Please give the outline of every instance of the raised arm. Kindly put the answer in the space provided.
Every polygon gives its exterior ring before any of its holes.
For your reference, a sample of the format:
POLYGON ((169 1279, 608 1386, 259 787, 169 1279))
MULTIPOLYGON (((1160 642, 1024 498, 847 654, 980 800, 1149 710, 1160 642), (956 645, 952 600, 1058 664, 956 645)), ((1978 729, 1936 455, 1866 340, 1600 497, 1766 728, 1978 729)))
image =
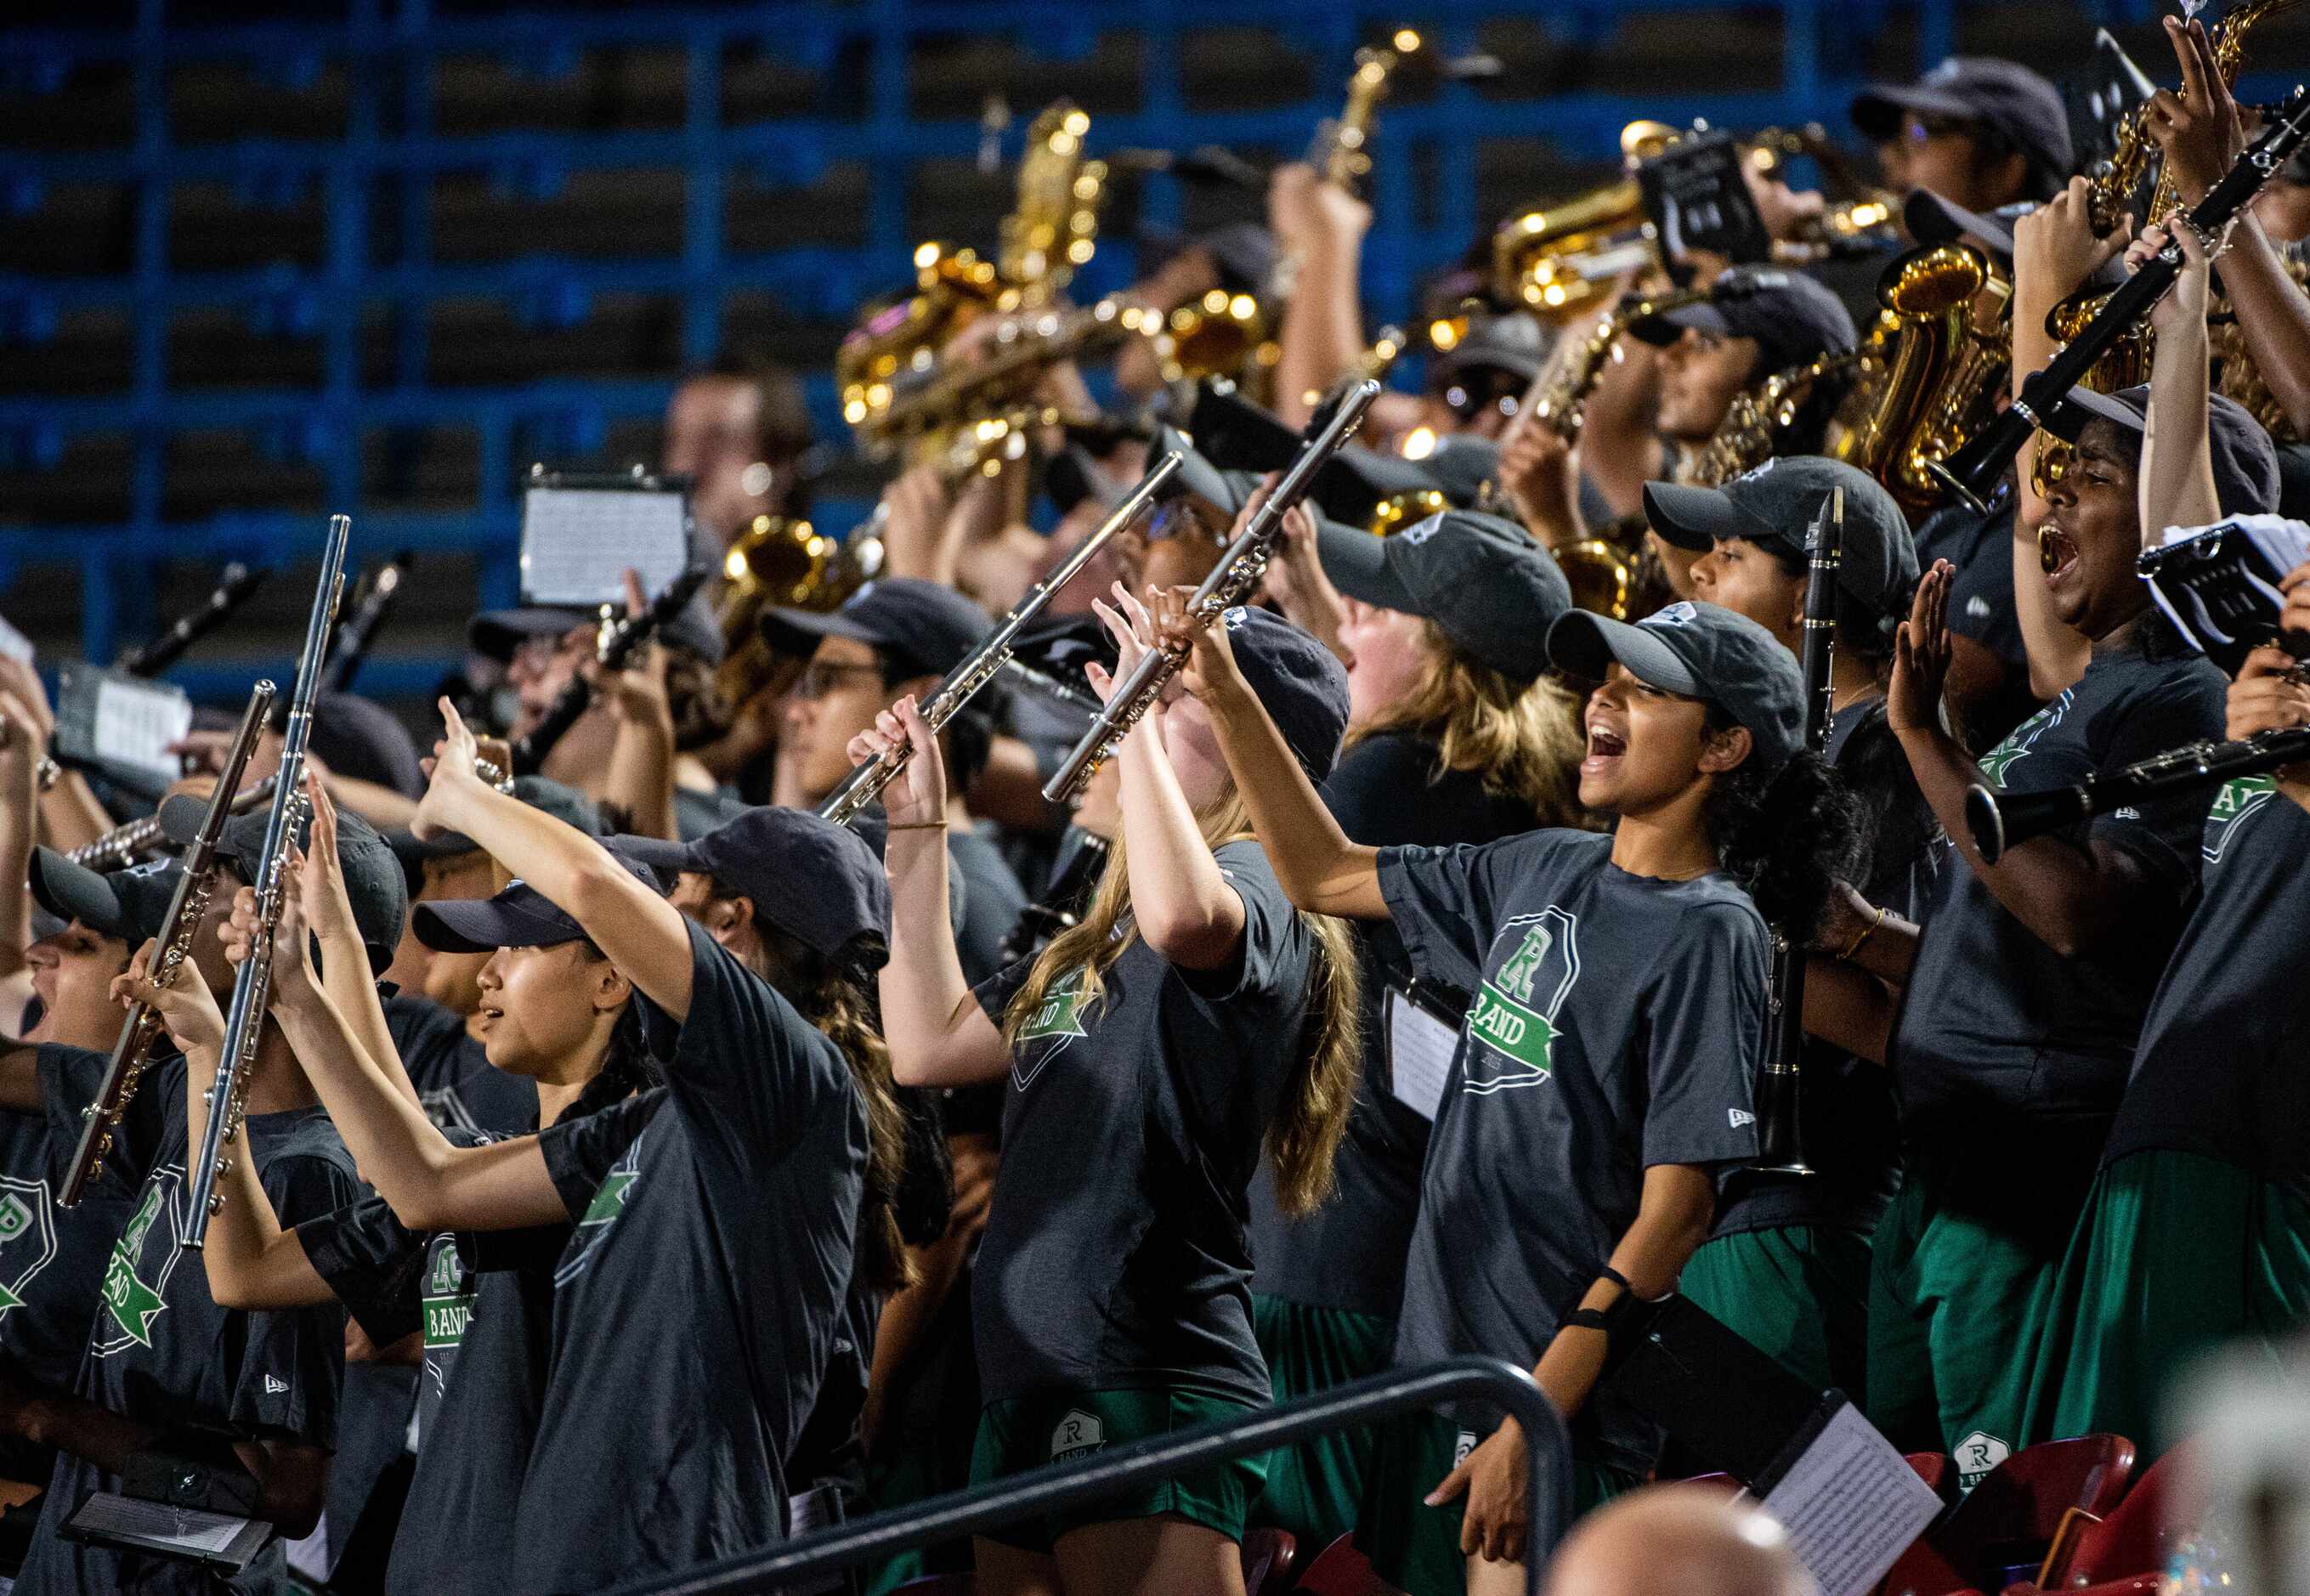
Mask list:
POLYGON ((0 690, 0 978, 15 977, 26 966, 25 953, 32 940, 28 877, 38 826, 37 767, 44 750, 37 720, 14 694, 0 690))
POLYGON ((693 951, 682 915, 584 833, 482 782, 474 771, 475 741, 454 707, 444 698, 445 735, 413 829, 421 839, 456 831, 471 838, 505 867, 575 919, 597 948, 647 996, 677 1022, 687 1019, 691 993, 693 951))
MULTIPOLYGON (((1158 704, 1130 730, 1118 750, 1119 794, 1133 912, 1141 936, 1169 962, 1192 969, 1212 970, 1226 965, 1239 951, 1246 915, 1240 897, 1225 879, 1182 790, 1166 748, 1166 711, 1158 704)), ((1117 679, 1127 678, 1142 654, 1153 644, 1151 613, 1118 583, 1113 590, 1116 607, 1095 602, 1094 609, 1119 645, 1117 679)), ((1094 664, 1090 672, 1095 690, 1107 698, 1115 684, 1094 664)))
POLYGON ((1300 909, 1367 920, 1391 917, 1377 879, 1377 850, 1354 844, 1346 837, 1236 665, 1220 623, 1199 628, 1187 618, 1184 589, 1159 594, 1155 634, 1164 647, 1188 652, 1179 680, 1202 702, 1280 886, 1300 909))
MULTIPOLYGON (((2130 214, 2106 236, 2097 236, 2092 229, 2086 179, 2078 178, 2039 209, 2016 220, 2012 305, 2012 386, 2018 390, 2026 377, 2048 364, 2056 350, 2045 327, 2046 317, 2125 244, 2133 228, 2130 214)), ((2090 655, 2090 642, 2054 616, 2037 549, 2037 533, 2049 508, 2034 486, 2035 464, 2047 437, 2041 431, 2033 435, 2018 461, 2018 497, 2011 551, 2017 614, 2028 655, 2031 690, 2038 699, 2050 699, 2081 678, 2090 655)))
POLYGON ((1010 1051, 1000 1032, 980 1006, 960 967, 949 912, 946 777, 935 739, 910 695, 878 716, 875 727, 853 738, 848 750, 855 762, 877 758, 903 742, 912 749, 908 766, 882 792, 889 827, 883 858, 892 896, 890 956, 877 976, 883 1030, 897 1082, 910 1086, 959 1086, 1000 1080, 1010 1066, 1010 1051))
POLYGON ((2209 421, 2208 265, 2201 247, 2177 213, 2163 225, 2151 225, 2129 249, 2126 264, 2133 270, 2164 247, 2170 233, 2178 241, 2186 263, 2172 289, 2152 313, 2155 349, 2138 490, 2140 533, 2144 549, 2158 547, 2167 528, 2206 526, 2221 517, 2211 461, 2209 421))
MULTIPOLYGON (((586 661, 581 671, 598 699, 608 703, 615 728, 603 797, 625 809, 634 835, 678 841, 674 820, 676 750, 673 721, 666 684, 666 657, 663 646, 654 639, 643 645, 628 669, 612 671, 595 660, 586 661)), ((636 571, 624 572, 628 615, 640 615, 648 603, 636 571)))
POLYGON ((1271 225, 1287 257, 1296 261, 1296 282, 1281 318, 1275 387, 1277 414, 1290 427, 1304 427, 1314 410, 1310 395, 1320 396, 1357 366, 1365 350, 1359 281, 1362 239, 1372 218, 1369 208, 1301 161, 1279 166, 1272 179, 1269 202, 1271 225))

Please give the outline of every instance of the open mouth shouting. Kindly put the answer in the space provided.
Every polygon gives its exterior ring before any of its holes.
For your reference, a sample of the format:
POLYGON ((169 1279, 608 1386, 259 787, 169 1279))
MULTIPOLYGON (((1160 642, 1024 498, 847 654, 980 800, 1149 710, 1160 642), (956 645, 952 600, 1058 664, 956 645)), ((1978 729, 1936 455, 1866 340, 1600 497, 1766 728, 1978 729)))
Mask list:
POLYGON ((1579 768, 1583 777, 1603 773, 1617 768, 1617 762, 1626 753, 1626 738, 1600 720, 1591 720, 1588 728, 1587 750, 1579 768))
POLYGON ((2061 586, 2077 573, 2080 552, 2077 542, 2055 521, 2050 518, 2041 525, 2038 533, 2038 547, 2041 568, 2048 578, 2049 585, 2061 586))

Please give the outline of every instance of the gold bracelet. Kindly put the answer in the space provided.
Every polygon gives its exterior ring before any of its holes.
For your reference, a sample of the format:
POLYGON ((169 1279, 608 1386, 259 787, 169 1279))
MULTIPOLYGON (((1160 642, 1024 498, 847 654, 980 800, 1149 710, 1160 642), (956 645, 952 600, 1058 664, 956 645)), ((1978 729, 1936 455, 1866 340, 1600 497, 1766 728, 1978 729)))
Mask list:
POLYGON ((1880 906, 1876 911, 1874 919, 1861 930, 1849 946, 1836 957, 1839 962, 1852 962, 1858 951, 1883 924, 1889 911, 1888 907, 1880 906))
POLYGON ((900 823, 892 823, 886 826, 886 830, 892 832, 920 829, 945 829, 948 823, 945 820, 900 823))

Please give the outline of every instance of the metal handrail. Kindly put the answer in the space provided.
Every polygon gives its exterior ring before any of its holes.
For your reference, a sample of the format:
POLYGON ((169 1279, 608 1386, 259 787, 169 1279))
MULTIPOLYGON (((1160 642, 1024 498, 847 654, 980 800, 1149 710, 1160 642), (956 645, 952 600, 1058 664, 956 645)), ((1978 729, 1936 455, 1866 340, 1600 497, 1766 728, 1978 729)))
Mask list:
POLYGON ((1385 1374, 1232 1418, 1115 1448, 1081 1462, 1055 1465, 839 1525, 787 1543, 737 1555, 716 1564, 619 1584, 610 1596, 692 1596, 782 1589, 930 1543, 960 1538, 1036 1515, 1082 1506, 1191 1470, 1284 1447, 1334 1430, 1472 1395, 1490 1399, 1519 1422, 1533 1452, 1529 1470, 1527 1591, 1537 1596, 1541 1566, 1571 1519, 1571 1446, 1563 1421, 1526 1373, 1504 1360, 1469 1357, 1385 1374))

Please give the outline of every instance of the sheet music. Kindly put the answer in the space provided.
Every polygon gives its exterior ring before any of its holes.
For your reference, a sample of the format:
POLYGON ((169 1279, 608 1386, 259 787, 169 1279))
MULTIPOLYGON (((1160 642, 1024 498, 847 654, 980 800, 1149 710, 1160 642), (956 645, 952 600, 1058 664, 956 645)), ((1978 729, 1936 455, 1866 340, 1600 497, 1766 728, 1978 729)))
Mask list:
POLYGON ((1394 1096, 1431 1122, 1440 1104, 1457 1045, 1458 1030, 1414 1003, 1401 992, 1392 988, 1385 994, 1384 1008, 1394 1096))
POLYGON ((1840 1407, 1761 1505, 1785 1529, 1792 1548, 1814 1577, 1824 1596, 1866 1596, 1941 1510, 1941 1503, 1899 1453, 1849 1401, 1840 1407))
POLYGON ((187 1552, 223 1555, 251 1521, 242 1518, 148 1502, 101 1491, 94 1495, 73 1515, 77 1527, 112 1535, 161 1541, 187 1552))
POLYGON ((166 783, 183 774, 180 757, 168 749, 190 732, 193 711, 188 698, 174 690, 108 679, 98 682, 92 738, 99 759, 153 774, 166 783))
POLYGON ((688 562, 686 504, 682 493, 668 490, 538 487, 525 490, 520 559, 524 596, 529 603, 589 607, 605 603, 624 606, 623 570, 635 568, 646 594, 656 594, 682 573, 688 562))

